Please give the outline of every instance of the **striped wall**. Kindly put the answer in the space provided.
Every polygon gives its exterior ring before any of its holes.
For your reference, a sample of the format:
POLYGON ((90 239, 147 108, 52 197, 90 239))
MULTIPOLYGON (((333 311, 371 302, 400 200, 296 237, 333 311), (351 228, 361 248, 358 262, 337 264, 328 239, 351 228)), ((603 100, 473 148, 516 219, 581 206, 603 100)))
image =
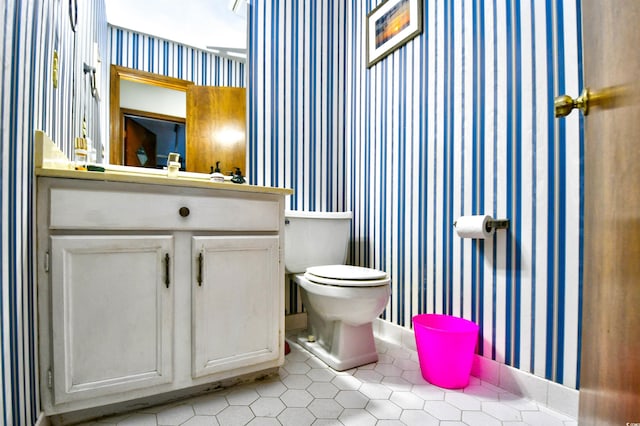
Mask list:
POLYGON ((40 413, 37 378, 36 317, 33 253, 33 151, 34 129, 44 130, 70 157, 74 138, 81 135, 84 121, 87 133, 96 146, 108 150, 108 81, 110 58, 116 58, 118 64, 154 72, 160 64, 171 63, 164 74, 192 80, 199 84, 244 85, 244 65, 164 41, 155 41, 137 34, 135 38, 162 45, 161 62, 147 61, 149 69, 132 63, 135 50, 127 51, 125 42, 133 33, 107 27, 104 0, 89 0, 79 3, 77 28, 75 33, 69 24, 68 3, 55 0, 6 0, 0 10, 0 50, 2 89, 0 104, 3 119, 0 129, 0 171, 2 178, 0 189, 1 224, 0 251, 2 258, 0 305, 1 328, 0 333, 0 425, 27 425, 35 423, 40 413), (83 71, 83 63, 94 66, 97 58, 99 99, 91 97, 90 79, 83 71), (53 51, 59 54, 58 88, 52 86, 53 51), (119 51, 110 50, 114 33, 124 40, 119 51), (94 42, 98 47, 98 59, 95 53, 94 42))
MULTIPOLYGON (((104 4, 103 0, 89 0, 79 3, 77 32, 73 32, 69 24, 68 3, 56 0, 4 0, 0 9, 0 52, 2 88, 0 103, 2 122, 0 129, 0 172, 2 176, 0 190, 0 209, 1 213, 0 252, 2 257, 0 307, 0 425, 30 425, 35 423, 40 412, 37 380, 36 317, 33 253, 33 145, 35 128, 43 130, 54 139, 68 155, 71 151, 73 138, 81 135, 83 116, 86 120, 87 135, 100 144, 107 110, 104 100, 99 102, 90 95, 89 82, 82 71, 84 61, 92 65, 94 58, 93 42, 98 43, 100 56, 106 56, 107 50, 106 38, 107 32, 104 4), (54 90, 52 80, 53 50, 59 53, 59 86, 54 90)), ((99 91, 105 96, 107 88, 106 81, 99 82, 99 91)), ((101 70, 105 73, 107 62, 103 61, 101 70)))
POLYGON ((176 78, 191 81, 198 85, 245 87, 245 66, 243 62, 217 56, 210 52, 129 30, 109 25, 110 63, 116 65, 176 78))
MULTIPOLYGON (((392 297, 382 318, 409 328, 414 314, 436 312, 465 317, 480 324, 479 354, 570 387, 579 387, 582 245, 583 139, 579 115, 555 121, 552 110, 553 96, 560 93, 579 94, 582 79, 580 1, 438 0, 423 2, 423 33, 370 69, 366 67, 365 15, 380 3, 376 1, 255 1, 250 3, 248 17, 250 58, 248 63, 249 129, 248 165, 251 183, 294 187, 288 208, 324 211, 349 210, 354 211, 352 263, 384 269, 392 275, 392 297), (454 233, 453 222, 459 215, 484 214, 511 219, 511 228, 485 240, 462 240, 454 233)), ((299 310, 296 289, 291 287, 289 313, 299 310)))

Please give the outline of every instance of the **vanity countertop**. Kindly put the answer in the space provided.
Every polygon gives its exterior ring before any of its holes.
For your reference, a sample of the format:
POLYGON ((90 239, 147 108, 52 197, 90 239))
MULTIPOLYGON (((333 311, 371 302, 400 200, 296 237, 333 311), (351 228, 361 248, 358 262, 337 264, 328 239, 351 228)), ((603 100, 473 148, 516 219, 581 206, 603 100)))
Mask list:
POLYGON ((36 167, 35 172, 36 176, 104 181, 123 182, 183 187, 192 187, 231 190, 244 192, 265 193, 271 193, 287 195, 292 194, 293 190, 289 188, 270 187, 246 184, 237 184, 229 182, 220 183, 216 182, 212 182, 208 179, 208 175, 202 174, 203 178, 193 177, 193 173, 186 174, 180 171, 178 177, 174 178, 170 178, 163 174, 148 174, 135 171, 113 170, 108 169, 103 172, 85 171, 78 170, 36 167))
POLYGON ((110 165, 104 165, 105 171, 101 172, 81 170, 75 170, 72 164, 67 158, 43 132, 36 130, 35 171, 35 176, 75 179, 135 183, 181 187, 190 187, 229 190, 242 192, 265 193, 288 195, 294 193, 291 188, 270 187, 246 184, 236 184, 229 181, 221 182, 211 182, 208 174, 184 172, 178 172, 178 177, 168 177, 167 172, 162 170, 110 165))

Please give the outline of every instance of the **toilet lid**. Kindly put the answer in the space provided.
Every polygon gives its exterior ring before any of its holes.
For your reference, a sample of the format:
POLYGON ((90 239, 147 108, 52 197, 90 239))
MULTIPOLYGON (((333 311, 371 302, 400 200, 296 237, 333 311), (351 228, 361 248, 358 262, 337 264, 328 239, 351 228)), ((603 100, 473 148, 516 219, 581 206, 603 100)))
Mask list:
POLYGON ((324 265, 322 266, 316 266, 307 268, 305 275, 306 278, 315 283, 339 286, 375 286, 388 284, 389 279, 386 272, 370 268, 346 265, 324 265))

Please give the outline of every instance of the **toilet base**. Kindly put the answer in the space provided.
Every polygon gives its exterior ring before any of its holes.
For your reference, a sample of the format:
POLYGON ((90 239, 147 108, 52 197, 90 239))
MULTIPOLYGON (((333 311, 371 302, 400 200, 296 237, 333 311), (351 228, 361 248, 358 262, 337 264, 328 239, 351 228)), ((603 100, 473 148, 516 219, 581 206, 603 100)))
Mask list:
POLYGON ((345 324, 335 324, 331 353, 326 349, 324 345, 319 342, 309 342, 307 332, 302 332, 297 339, 299 344, 336 371, 342 371, 368 364, 373 363, 378 361, 378 356, 373 335, 371 323, 364 324, 359 326, 352 326, 345 324))

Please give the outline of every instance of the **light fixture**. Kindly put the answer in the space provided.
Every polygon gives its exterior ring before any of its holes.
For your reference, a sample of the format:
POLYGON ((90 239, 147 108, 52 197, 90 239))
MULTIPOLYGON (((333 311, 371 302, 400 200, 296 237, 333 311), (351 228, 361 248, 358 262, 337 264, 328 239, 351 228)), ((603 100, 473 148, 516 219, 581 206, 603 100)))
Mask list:
POLYGON ((246 53, 244 52, 238 52, 230 51, 226 53, 230 56, 237 57, 242 59, 246 59, 246 53))
POLYGON ((234 48, 223 47, 213 46, 208 46, 205 48, 218 56, 226 57, 231 59, 243 61, 246 60, 246 49, 234 48))
POLYGON ((228 5, 229 9, 233 11, 235 13, 241 16, 246 17, 246 11, 247 1, 245 0, 229 0, 229 4, 228 5))

